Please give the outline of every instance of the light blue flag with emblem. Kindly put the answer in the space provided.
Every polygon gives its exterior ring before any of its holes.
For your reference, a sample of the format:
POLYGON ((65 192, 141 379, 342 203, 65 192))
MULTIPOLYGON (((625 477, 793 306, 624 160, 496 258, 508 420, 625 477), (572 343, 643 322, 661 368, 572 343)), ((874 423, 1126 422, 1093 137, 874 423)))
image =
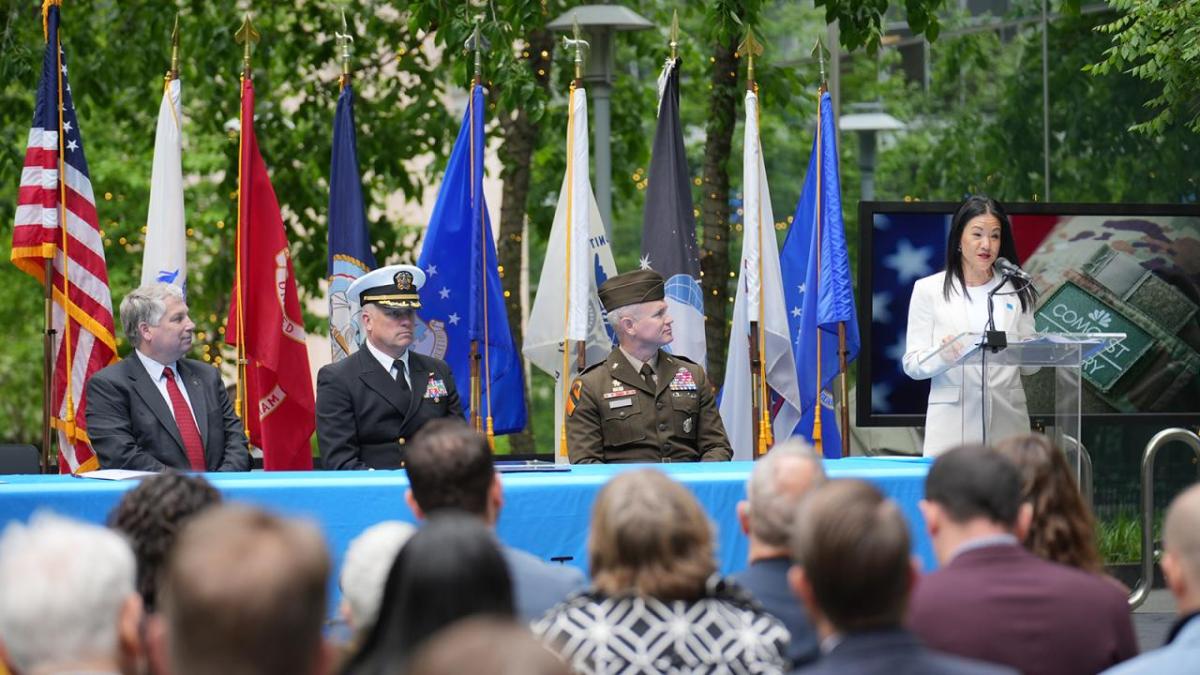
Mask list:
MULTIPOLYGON (((484 420, 490 417, 495 434, 519 432, 527 426, 523 374, 518 351, 509 328, 492 232, 483 192, 485 99, 482 85, 475 85, 457 137, 422 246, 418 266, 426 272, 426 283, 421 292, 422 308, 418 313, 423 325, 419 327, 414 350, 447 360, 461 389, 470 382, 472 341, 478 343, 480 384, 479 412, 484 420)), ((464 409, 471 418, 470 400, 464 399, 464 409)))
POLYGON ((346 291, 354 281, 377 266, 370 244, 357 157, 352 88, 348 81, 343 87, 339 96, 335 115, 331 162, 328 245, 329 314, 332 361, 339 361, 357 350, 363 338, 356 313, 357 305, 347 297, 346 291))
POLYGON ((791 226, 780 254, 781 269, 801 402, 801 420, 794 432, 815 443, 826 457, 839 458, 843 452, 832 391, 833 382, 840 372, 838 326, 845 324, 847 363, 857 356, 860 343, 847 245, 842 214, 834 116, 829 93, 823 92, 820 98, 817 128, 806 178, 791 226), (818 406, 820 411, 819 439, 814 428, 818 406))

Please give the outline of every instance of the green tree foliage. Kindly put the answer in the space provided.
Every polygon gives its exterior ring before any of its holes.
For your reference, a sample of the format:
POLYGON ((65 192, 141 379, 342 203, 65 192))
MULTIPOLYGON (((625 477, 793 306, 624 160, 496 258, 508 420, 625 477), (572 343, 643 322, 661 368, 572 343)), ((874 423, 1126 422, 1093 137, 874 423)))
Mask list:
POLYGON ((1098 32, 1111 37, 1111 46, 1104 50, 1102 59, 1084 68, 1098 75, 1126 73, 1152 86, 1149 95, 1144 98, 1146 108, 1153 112, 1153 116, 1130 125, 1130 129, 1149 135, 1161 134, 1177 122, 1185 123, 1194 133, 1200 133, 1200 7, 1200 0, 1109 0, 1108 4, 1121 13, 1118 17, 1095 27, 1098 32))

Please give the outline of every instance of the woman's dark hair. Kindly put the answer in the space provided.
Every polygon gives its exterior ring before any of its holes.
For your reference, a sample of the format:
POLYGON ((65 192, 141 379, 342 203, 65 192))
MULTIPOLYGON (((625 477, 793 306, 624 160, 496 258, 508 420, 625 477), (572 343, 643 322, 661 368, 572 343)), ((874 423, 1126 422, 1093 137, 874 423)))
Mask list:
MULTIPOLYGON (((1001 235, 999 255, 1018 265, 1022 264, 1018 257, 1010 221, 1002 206, 996 201, 985 195, 971 195, 958 208, 952 218, 946 248, 945 274, 943 288, 944 298, 948 301, 955 290, 954 281, 958 282, 958 292, 965 294, 966 285, 963 270, 960 242, 967 223, 978 216, 988 214, 997 218, 1001 227, 1001 235)), ((1023 311, 1030 311, 1037 296, 1036 289, 1030 284, 1025 284, 1018 293, 1023 311)))
POLYGON ((135 488, 126 493, 108 517, 109 527, 125 535, 134 551, 137 564, 137 587, 147 611, 152 611, 156 608, 158 577, 179 531, 187 520, 206 508, 221 502, 221 494, 200 475, 188 475, 169 469, 158 474, 144 478, 135 488))
POLYGON ((345 675, 373 675, 398 672, 421 644, 441 629, 466 617, 482 615, 512 619, 515 615, 512 587, 507 565, 494 536, 479 517, 455 511, 434 513, 399 552, 386 580, 378 618, 360 648, 342 670, 345 675))

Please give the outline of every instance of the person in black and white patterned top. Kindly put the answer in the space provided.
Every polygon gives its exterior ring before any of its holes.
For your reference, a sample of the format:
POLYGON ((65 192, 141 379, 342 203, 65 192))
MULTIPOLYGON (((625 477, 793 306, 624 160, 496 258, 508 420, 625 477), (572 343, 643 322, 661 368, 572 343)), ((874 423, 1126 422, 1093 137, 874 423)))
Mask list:
POLYGON ((789 635, 783 624, 765 612, 738 586, 724 583, 716 574, 711 526, 698 502, 688 490, 659 471, 649 469, 617 475, 600 491, 593 510, 589 548, 593 588, 556 606, 532 627, 535 633, 582 675, 700 673, 779 673, 786 669, 789 635))

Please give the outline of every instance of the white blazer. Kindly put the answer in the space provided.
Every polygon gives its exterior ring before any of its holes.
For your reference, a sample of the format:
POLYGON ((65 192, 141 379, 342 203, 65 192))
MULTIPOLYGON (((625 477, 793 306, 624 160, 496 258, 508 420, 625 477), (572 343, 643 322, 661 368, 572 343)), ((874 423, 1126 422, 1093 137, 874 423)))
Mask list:
MULTIPOLYGON (((944 271, 916 281, 910 302, 903 369, 908 376, 917 380, 932 379, 927 409, 923 455, 935 456, 958 445, 983 441, 981 394, 982 375, 980 366, 961 367, 937 357, 920 362, 940 348, 944 337, 969 332, 968 301, 956 283, 949 301, 943 295, 944 271)), ((1025 393, 1021 384, 1020 369, 1014 366, 989 366, 988 398, 987 402, 988 442, 994 442, 1013 434, 1028 432, 1030 427, 1025 393)), ((1007 331, 1009 342, 1034 334, 1033 310, 1022 312, 1019 296, 1013 295, 996 295, 994 302, 995 329, 1007 331)), ((999 292, 1011 292, 1015 288, 1006 280, 999 292)))

